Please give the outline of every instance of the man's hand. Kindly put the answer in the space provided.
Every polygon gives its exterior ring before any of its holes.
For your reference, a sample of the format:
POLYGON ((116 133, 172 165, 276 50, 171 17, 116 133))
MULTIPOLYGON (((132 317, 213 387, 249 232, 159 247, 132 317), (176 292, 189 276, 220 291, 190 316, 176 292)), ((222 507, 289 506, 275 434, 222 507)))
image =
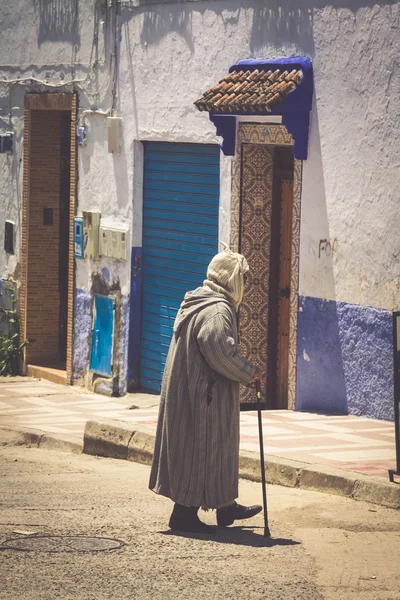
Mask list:
POLYGON ((252 379, 251 383, 255 382, 255 381, 260 379, 260 371, 258 367, 257 367, 252 379))

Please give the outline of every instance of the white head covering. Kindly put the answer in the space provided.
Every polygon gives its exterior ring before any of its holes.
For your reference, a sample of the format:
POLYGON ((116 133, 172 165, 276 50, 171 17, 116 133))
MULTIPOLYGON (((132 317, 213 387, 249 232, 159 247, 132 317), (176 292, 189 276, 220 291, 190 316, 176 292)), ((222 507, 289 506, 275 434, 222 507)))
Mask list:
POLYGON ((243 255, 232 252, 224 242, 220 242, 224 249, 212 259, 208 267, 207 274, 207 278, 204 282, 204 285, 219 293, 227 295, 234 304, 237 310, 243 298, 244 286, 244 280, 243 275, 250 270, 247 262, 243 255))

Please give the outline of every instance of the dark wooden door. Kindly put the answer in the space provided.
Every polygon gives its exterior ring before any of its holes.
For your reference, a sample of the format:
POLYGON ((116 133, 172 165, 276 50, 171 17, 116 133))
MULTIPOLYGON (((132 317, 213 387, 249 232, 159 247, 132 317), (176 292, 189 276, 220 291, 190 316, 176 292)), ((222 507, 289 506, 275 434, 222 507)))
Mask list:
POLYGON ((60 201, 59 250, 59 296, 60 300, 59 319, 59 345, 58 362, 60 367, 64 369, 66 364, 67 340, 68 312, 68 274, 69 240, 70 202, 70 165, 71 143, 71 112, 60 112, 60 201))
POLYGON ((278 300, 278 322, 277 341, 276 408, 287 408, 288 402, 288 366, 289 344, 290 299, 291 263, 292 219, 293 195, 293 181, 285 179, 281 181, 281 207, 280 230, 280 242, 278 300))
POLYGON ((268 341, 268 382, 267 407, 274 409, 286 409, 288 405, 288 371, 289 349, 290 305, 292 226, 293 192, 293 179, 294 161, 291 147, 276 147, 274 154, 273 181, 273 195, 271 225, 271 246, 270 285, 268 327, 269 332, 268 341))

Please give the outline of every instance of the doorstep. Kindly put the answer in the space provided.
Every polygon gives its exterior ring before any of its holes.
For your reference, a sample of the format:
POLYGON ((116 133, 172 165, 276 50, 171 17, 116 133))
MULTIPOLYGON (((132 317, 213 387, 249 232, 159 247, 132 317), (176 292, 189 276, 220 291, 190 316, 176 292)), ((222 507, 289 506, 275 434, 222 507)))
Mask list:
POLYGON ((40 366, 32 365, 27 365, 27 373, 28 377, 33 377, 37 379, 42 379, 54 383, 62 385, 68 385, 67 378, 67 374, 66 370, 56 369, 58 368, 40 366))

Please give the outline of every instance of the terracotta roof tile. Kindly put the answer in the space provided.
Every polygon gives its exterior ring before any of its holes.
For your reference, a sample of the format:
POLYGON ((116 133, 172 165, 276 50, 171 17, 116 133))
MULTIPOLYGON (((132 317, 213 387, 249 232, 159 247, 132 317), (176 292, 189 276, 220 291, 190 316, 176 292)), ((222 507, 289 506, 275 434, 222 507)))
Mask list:
POLYGON ((279 69, 266 71, 256 69, 252 71, 234 71, 223 77, 219 83, 209 88, 195 104, 200 111, 204 111, 220 113, 231 112, 245 112, 256 113, 269 112, 279 106, 287 96, 299 86, 303 78, 302 70, 283 71, 279 69))

